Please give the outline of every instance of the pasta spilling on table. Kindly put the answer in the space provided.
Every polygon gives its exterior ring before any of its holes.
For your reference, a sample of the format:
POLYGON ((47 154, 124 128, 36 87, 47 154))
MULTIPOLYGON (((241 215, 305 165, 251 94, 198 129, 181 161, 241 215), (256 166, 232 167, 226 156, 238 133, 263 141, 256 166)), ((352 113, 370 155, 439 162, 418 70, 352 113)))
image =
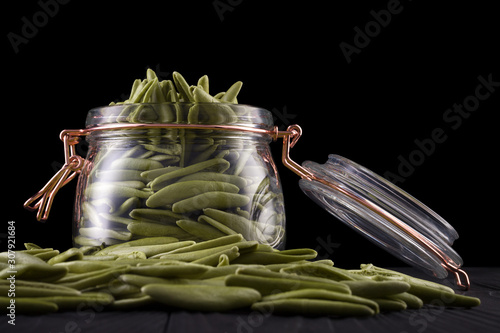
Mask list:
POLYGON ((478 298, 459 294, 445 285, 417 278, 370 264, 362 264, 359 269, 343 269, 335 266, 331 259, 316 259, 317 252, 308 248, 277 250, 268 245, 245 240, 241 234, 233 234, 206 241, 181 241, 172 237, 151 237, 108 246, 85 246, 61 252, 52 248, 43 248, 31 243, 25 244, 26 250, 0 253, 0 307, 5 313, 14 304, 16 314, 40 314, 98 307, 99 311, 148 309, 183 310, 209 312, 225 312, 244 309, 282 315, 326 316, 335 317, 358 316, 374 316, 381 313, 438 305, 449 307, 474 307, 481 304, 478 298), (16 272, 15 279, 9 279, 14 268, 16 272))

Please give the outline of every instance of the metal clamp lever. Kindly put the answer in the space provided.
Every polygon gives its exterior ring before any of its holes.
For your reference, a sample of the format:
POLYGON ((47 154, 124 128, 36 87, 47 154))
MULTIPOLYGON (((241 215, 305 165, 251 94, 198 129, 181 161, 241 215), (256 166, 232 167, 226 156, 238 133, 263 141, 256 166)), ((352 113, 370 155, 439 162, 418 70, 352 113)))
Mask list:
POLYGON ((38 221, 46 221, 48 217, 54 198, 59 189, 68 183, 78 174, 85 163, 85 160, 81 157, 75 154, 75 146, 79 140, 75 140, 75 138, 69 135, 64 135, 62 139, 64 143, 65 153, 65 163, 62 167, 49 181, 44 187, 24 203, 24 207, 29 210, 33 211, 37 210, 37 214, 36 216, 38 221))

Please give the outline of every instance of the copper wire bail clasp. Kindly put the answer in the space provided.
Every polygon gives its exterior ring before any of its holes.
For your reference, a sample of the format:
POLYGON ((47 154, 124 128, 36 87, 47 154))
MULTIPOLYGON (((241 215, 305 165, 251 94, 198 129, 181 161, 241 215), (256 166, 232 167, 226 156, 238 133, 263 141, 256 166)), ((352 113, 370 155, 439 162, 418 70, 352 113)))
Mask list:
POLYGON ((299 164, 292 160, 290 156, 290 149, 293 148, 302 134, 302 128, 298 125, 295 124, 288 127, 286 131, 279 131, 277 137, 283 137, 282 158, 282 163, 288 168, 296 174, 302 178, 307 179, 312 179, 315 177, 305 168, 304 168, 299 164))
POLYGON ((61 168, 49 181, 42 189, 24 203, 24 208, 33 211, 37 210, 37 214, 36 216, 38 221, 46 221, 48 217, 54 198, 59 189, 68 183, 78 174, 85 164, 85 159, 75 153, 75 145, 80 141, 79 136, 88 134, 84 131, 77 131, 79 132, 65 130, 61 132, 60 137, 64 144, 65 163, 61 168))

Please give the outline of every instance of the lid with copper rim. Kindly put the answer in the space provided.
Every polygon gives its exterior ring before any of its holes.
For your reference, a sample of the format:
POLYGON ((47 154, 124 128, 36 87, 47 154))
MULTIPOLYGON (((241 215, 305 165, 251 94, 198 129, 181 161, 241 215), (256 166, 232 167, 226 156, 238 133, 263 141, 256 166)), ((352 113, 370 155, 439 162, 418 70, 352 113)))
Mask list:
POLYGON ((462 258, 450 247, 459 236, 452 226, 436 213, 419 201, 395 185, 362 166, 343 157, 336 155, 329 155, 328 161, 323 164, 307 161, 302 164, 302 168, 309 175, 300 179, 299 184, 304 193, 330 213, 379 246, 405 262, 439 278, 445 278, 450 271, 456 275, 458 285, 468 288, 469 282, 466 273, 461 270, 462 258), (459 272, 465 276, 465 282, 460 281, 459 272))

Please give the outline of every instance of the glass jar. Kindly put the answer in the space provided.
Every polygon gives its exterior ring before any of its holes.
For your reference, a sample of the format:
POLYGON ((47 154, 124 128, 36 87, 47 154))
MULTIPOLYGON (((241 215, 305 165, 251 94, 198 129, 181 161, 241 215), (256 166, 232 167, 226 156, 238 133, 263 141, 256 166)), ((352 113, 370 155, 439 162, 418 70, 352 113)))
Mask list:
POLYGON ((254 240, 282 250, 285 240, 285 216, 283 195, 278 173, 269 148, 271 137, 268 133, 274 129, 271 113, 264 109, 238 104, 165 103, 161 104, 126 104, 96 108, 89 111, 85 128, 90 131, 86 138, 89 144, 88 153, 78 179, 74 216, 73 242, 76 247, 88 245, 110 245, 135 239, 162 236, 198 241, 213 239, 230 234, 241 233, 245 240, 254 240))

